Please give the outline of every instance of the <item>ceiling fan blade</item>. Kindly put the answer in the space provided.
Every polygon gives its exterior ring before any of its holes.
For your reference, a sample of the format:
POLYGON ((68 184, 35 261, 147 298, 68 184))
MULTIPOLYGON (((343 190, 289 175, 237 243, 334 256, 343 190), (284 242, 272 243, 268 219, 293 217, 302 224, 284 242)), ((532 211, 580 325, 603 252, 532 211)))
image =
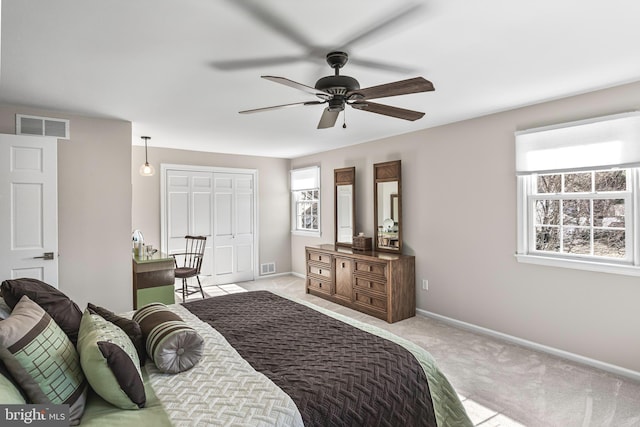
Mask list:
POLYGON ((303 32, 299 31, 276 14, 272 12, 267 8, 261 5, 262 2, 258 2, 243 0, 229 0, 228 3, 240 7, 257 19, 260 22, 274 31, 280 34, 289 40, 307 49, 313 48, 313 46, 309 39, 305 36, 303 32))
POLYGON ((399 24, 401 20, 411 15, 415 15, 418 10, 424 6, 420 2, 403 6, 394 5, 394 10, 385 14, 384 18, 368 27, 363 29, 350 37, 335 50, 350 50, 351 46, 364 41, 376 35, 380 35, 381 32, 390 30, 393 26, 399 24))
POLYGON ((338 117, 340 111, 330 111, 327 106, 324 111, 318 124, 317 129, 322 129, 334 127, 338 117))
POLYGON ((400 95, 431 91, 435 90, 432 83, 422 77, 416 77, 410 79, 384 84, 367 88, 351 91, 346 94, 348 98, 355 99, 373 99, 400 95))
POLYGON ((371 60, 359 58, 354 58, 350 57, 348 62, 352 65, 355 65, 372 69, 376 69, 398 73, 402 73, 404 74, 417 72, 416 68, 412 68, 407 66, 371 60))
POLYGON ((271 76, 261 76, 262 78, 278 83, 309 93, 313 95, 325 97, 333 97, 330 93, 323 90, 319 90, 313 87, 302 84, 283 77, 271 76))
POLYGON ((279 105, 275 106, 265 107, 254 109, 239 111, 240 114, 249 114, 254 113, 274 110, 300 106, 312 105, 316 105, 323 104, 325 101, 308 101, 306 102, 302 102, 294 103, 279 105))
POLYGON ((285 56, 281 56, 279 57, 246 59, 214 61, 210 62, 209 65, 216 69, 224 71, 229 71, 271 66, 297 62, 305 60, 305 57, 285 56))
POLYGON ((370 112, 393 117, 410 121, 414 121, 423 117, 425 113, 412 110, 409 110, 382 104, 374 103, 367 101, 356 101, 350 104, 353 108, 370 112))

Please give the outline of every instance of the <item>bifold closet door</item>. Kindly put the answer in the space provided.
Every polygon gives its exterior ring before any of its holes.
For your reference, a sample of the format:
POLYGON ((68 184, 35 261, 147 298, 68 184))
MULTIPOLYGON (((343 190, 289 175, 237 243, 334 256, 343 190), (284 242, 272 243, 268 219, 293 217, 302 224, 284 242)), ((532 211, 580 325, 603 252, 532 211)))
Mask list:
POLYGON ((168 254, 185 252, 185 235, 207 236, 207 240, 202 267, 202 275, 214 275, 213 228, 213 172, 168 170, 166 176, 166 206, 167 250, 168 254))
POLYGON ((252 174, 234 173, 216 173, 214 175, 214 246, 215 280, 216 284, 224 284, 245 281, 254 279, 254 267, 255 263, 254 254, 255 216, 254 195, 254 179, 252 174))

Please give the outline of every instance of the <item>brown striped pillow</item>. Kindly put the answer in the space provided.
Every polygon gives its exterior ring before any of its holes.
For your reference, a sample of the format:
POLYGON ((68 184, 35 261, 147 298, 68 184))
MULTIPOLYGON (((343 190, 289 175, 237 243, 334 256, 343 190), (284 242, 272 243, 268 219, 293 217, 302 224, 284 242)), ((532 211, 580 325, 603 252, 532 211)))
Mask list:
POLYGON ((143 334, 148 355, 154 362, 159 370, 166 373, 176 373, 188 370, 197 364, 202 357, 204 342, 202 338, 194 329, 189 326, 176 314, 168 309, 163 303, 151 303, 137 310, 132 319, 139 323, 143 334))

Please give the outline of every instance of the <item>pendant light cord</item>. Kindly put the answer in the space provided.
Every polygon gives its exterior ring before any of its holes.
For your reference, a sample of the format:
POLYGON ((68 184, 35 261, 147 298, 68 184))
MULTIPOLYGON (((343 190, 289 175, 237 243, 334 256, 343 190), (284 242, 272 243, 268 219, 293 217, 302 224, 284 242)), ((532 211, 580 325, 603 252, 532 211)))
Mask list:
POLYGON ((143 136, 140 138, 144 139, 145 143, 145 164, 148 164, 147 144, 148 139, 150 139, 151 138, 147 136, 143 136))

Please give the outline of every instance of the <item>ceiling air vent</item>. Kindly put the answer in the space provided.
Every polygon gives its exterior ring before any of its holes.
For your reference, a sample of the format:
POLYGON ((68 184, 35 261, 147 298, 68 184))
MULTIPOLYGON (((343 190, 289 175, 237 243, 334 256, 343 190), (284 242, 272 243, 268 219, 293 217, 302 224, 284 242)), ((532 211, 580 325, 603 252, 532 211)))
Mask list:
POLYGON ((70 139, 69 130, 69 120, 54 118, 42 117, 16 114, 16 134, 46 136, 51 136, 63 139, 70 139))

